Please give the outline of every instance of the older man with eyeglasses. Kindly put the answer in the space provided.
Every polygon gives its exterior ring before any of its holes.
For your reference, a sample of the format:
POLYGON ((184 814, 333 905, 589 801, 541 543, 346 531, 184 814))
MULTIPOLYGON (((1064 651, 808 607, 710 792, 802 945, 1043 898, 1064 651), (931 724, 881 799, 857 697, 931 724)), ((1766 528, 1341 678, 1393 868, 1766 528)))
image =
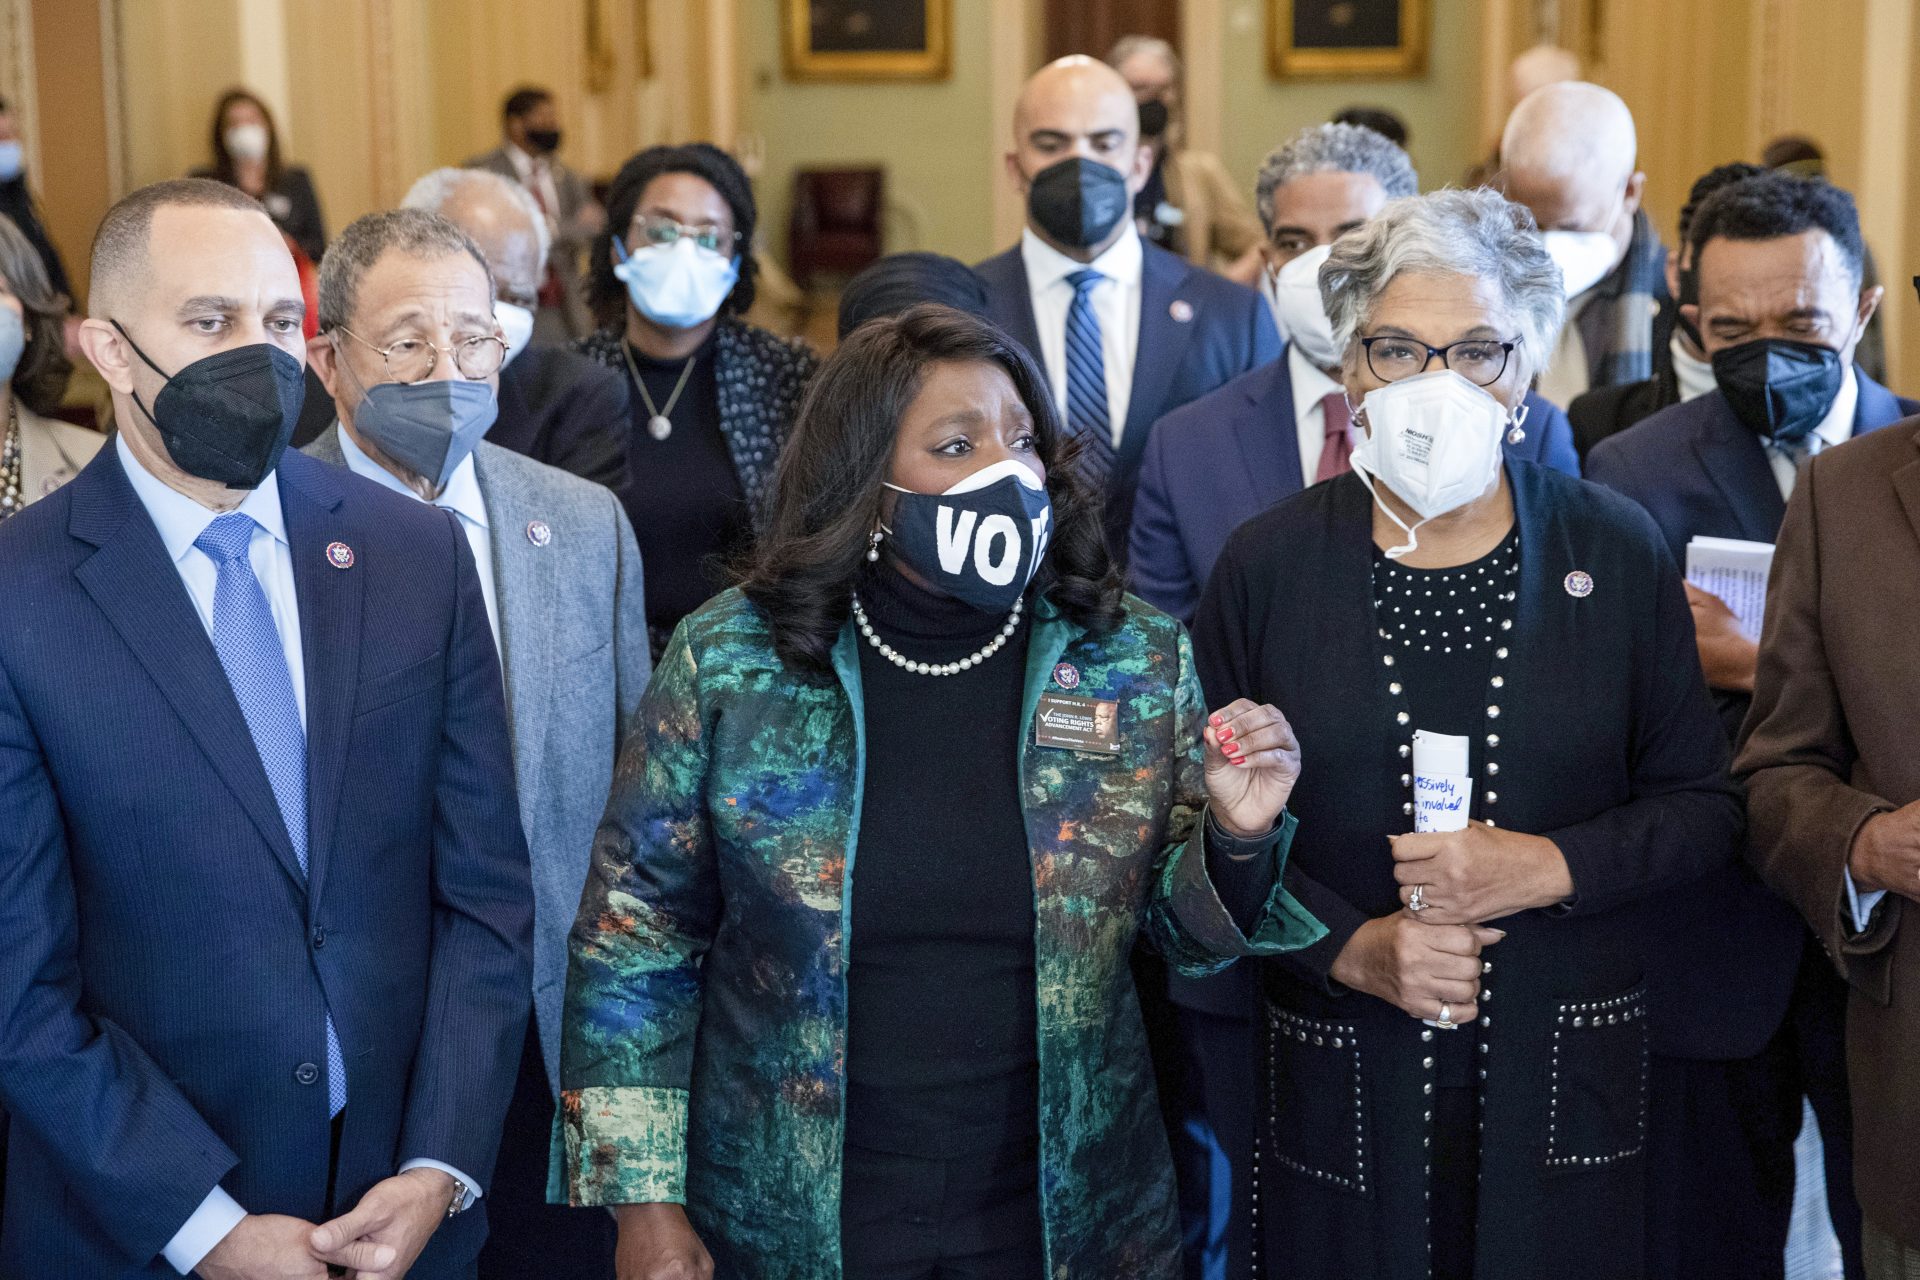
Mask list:
POLYGON ((476 562, 505 678, 521 817, 531 856, 535 907, 533 1007, 488 1203, 492 1232, 479 1264, 484 1277, 604 1277, 612 1271, 612 1223, 602 1215, 545 1203, 566 943, 624 732, 650 674, 640 556, 629 520, 612 491, 482 440, 495 417, 500 372, 507 352, 496 314, 493 276, 477 244, 449 220, 417 208, 362 217, 332 244, 320 271, 320 330, 308 354, 338 409, 338 422, 306 452, 456 515, 476 562))

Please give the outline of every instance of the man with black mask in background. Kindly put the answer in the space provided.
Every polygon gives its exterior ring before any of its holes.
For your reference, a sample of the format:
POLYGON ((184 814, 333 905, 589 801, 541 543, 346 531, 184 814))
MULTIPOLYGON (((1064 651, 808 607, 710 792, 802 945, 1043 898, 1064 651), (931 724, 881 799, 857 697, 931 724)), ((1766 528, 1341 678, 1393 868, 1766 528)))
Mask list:
POLYGON ((605 214, 585 178, 557 158, 563 139, 553 93, 540 86, 524 86, 511 92, 502 106, 502 145, 487 153, 467 159, 463 167, 486 169, 524 185, 549 222, 550 263, 541 282, 535 314, 534 343, 560 344, 590 333, 594 328, 586 300, 581 264, 588 244, 604 225, 605 214))
MULTIPOLYGON (((1585 477, 1634 498, 1652 515, 1680 564, 1697 536, 1775 542, 1790 496, 1813 455, 1920 411, 1876 382, 1853 363, 1858 342, 1884 291, 1862 285, 1863 242, 1851 196, 1821 180, 1768 173, 1735 182, 1706 199, 1689 222, 1688 249, 1697 300, 1679 311, 1698 333, 1717 387, 1599 443, 1587 459, 1585 477)), ((1826 1199, 1850 1278, 1861 1275, 1860 1210, 1852 1184, 1852 1129, 1844 1054, 1847 987, 1790 909, 1744 872, 1730 870, 1673 898, 1668 927, 1689 940, 1697 959, 1684 980, 1690 988, 1738 996, 1691 1005, 1723 1012, 1690 1028, 1692 1043, 1666 1075, 1686 1092, 1691 1123, 1682 1140, 1662 1148, 1688 1172, 1665 1171, 1662 1182, 1678 1191, 1648 1225, 1660 1255, 1681 1261, 1681 1274, 1779 1278, 1794 1194, 1794 1147, 1807 1097, 1818 1120, 1826 1163, 1826 1199)), ((1699 655, 1729 737, 1737 735, 1752 699, 1759 650, 1722 600, 1689 584, 1699 655)))
POLYGON ((988 316, 1024 345, 1044 367, 1069 431, 1085 440, 1081 461, 1091 482, 1105 489, 1108 547, 1124 568, 1134 486, 1149 429, 1159 417, 1280 354, 1279 335, 1264 301, 1250 289, 1235 285, 1142 240, 1130 214, 1152 168, 1152 149, 1141 144, 1135 95, 1119 74, 1094 59, 1076 55, 1050 63, 1029 79, 1016 104, 1008 171, 1027 200, 1027 223, 1020 244, 975 267, 986 287, 988 316))
POLYGON ((1170 43, 1156 37, 1130 34, 1118 40, 1105 59, 1129 84, 1139 108, 1141 142, 1152 150, 1153 165, 1144 188, 1134 197, 1136 226, 1148 242, 1185 257, 1193 265, 1215 269, 1239 283, 1254 286, 1259 276, 1261 229, 1243 194, 1217 155, 1187 148, 1181 113, 1184 74, 1181 61, 1170 43))

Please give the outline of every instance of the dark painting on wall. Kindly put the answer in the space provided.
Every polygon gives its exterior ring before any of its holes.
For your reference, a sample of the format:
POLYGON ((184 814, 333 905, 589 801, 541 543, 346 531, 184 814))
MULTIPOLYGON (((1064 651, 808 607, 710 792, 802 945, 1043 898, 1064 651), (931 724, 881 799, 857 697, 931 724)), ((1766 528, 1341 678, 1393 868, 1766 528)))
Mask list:
POLYGON ((943 79, 949 74, 950 26, 949 0, 786 0, 784 39, 787 75, 796 80, 943 79))
POLYGON ((1425 72, 1428 18, 1425 0, 1270 0, 1269 27, 1270 67, 1276 77, 1355 77, 1414 76, 1425 72))

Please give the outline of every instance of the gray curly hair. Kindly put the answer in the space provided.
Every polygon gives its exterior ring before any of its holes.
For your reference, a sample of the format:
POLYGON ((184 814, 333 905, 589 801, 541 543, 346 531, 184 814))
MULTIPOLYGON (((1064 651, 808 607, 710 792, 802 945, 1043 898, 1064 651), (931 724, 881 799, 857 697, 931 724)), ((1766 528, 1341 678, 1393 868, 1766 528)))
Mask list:
POLYGON ((1307 128, 1269 153, 1257 174, 1255 193, 1257 211, 1264 229, 1271 235, 1274 223, 1274 195, 1280 187, 1302 176, 1326 171, 1373 175, 1390 200, 1417 195, 1418 177, 1405 150, 1374 130, 1355 125, 1330 123, 1307 128))
POLYGON ((1565 302, 1559 270, 1547 252, 1530 212, 1493 191, 1485 189, 1449 190, 1393 201, 1367 222, 1336 241, 1317 278, 1336 342, 1344 349, 1367 323, 1376 302, 1393 280, 1403 274, 1461 274, 1497 282, 1511 323, 1521 336, 1518 354, 1527 379, 1538 372, 1550 355, 1565 318, 1565 302))

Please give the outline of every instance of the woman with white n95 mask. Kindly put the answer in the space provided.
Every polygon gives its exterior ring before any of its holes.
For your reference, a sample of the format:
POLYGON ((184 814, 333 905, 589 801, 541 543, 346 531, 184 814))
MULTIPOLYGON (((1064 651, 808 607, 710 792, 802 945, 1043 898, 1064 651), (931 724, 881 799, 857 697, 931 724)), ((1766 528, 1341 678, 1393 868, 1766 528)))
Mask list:
POLYGON ((1694 1111, 1727 1112, 1726 1064, 1685 1059, 1717 994, 1698 981, 1713 963, 1682 911, 1725 894, 1742 824, 1717 720, 1693 655, 1689 611, 1674 563, 1652 522, 1618 496, 1502 452, 1524 417, 1526 389, 1564 319, 1562 278, 1525 210, 1486 190, 1400 199, 1334 243, 1319 277, 1347 398, 1361 432, 1348 472, 1301 492, 1240 528, 1222 553, 1194 621, 1202 686, 1286 706, 1310 768, 1289 800, 1301 822, 1285 885, 1331 932, 1323 943, 1263 964, 1256 1178, 1245 1203, 1260 1248, 1321 1280, 1495 1280, 1551 1274, 1563 1280, 1633 1280, 1674 1274, 1662 1218, 1688 1176, 1694 1111))

